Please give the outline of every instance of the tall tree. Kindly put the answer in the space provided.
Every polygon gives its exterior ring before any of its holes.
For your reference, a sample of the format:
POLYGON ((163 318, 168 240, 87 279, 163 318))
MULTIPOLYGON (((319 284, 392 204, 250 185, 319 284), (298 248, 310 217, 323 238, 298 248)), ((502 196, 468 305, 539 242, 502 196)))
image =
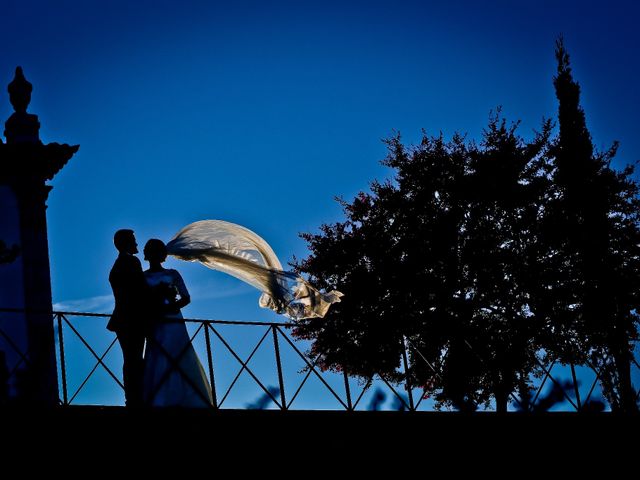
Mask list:
POLYGON ((429 137, 424 134, 421 144, 413 149, 404 147, 397 136, 389 142, 390 152, 384 164, 394 169, 394 184, 386 184, 386 197, 380 198, 384 204, 387 197, 395 199, 389 206, 396 211, 393 233, 396 247, 396 277, 389 284, 394 290, 396 317, 402 319, 402 334, 408 343, 411 365, 409 380, 412 385, 420 385, 441 404, 453 406, 461 410, 473 410, 479 404, 488 402, 490 393, 481 387, 481 368, 467 341, 472 305, 467 295, 468 287, 462 257, 464 242, 463 228, 466 213, 470 146, 461 135, 455 135, 448 143, 441 137, 429 137))
POLYGON ((549 121, 544 122, 541 132, 528 144, 516 132, 517 124, 507 125, 505 120, 495 114, 484 133, 482 144, 472 152, 467 212, 464 227, 465 244, 463 258, 469 285, 467 295, 473 302, 471 323, 475 348, 480 353, 478 360, 484 362, 484 388, 494 393, 497 411, 506 411, 510 395, 516 388, 525 389, 529 386, 531 374, 538 370, 537 354, 540 348, 539 332, 541 321, 532 307, 531 290, 535 282, 535 272, 540 261, 539 225, 549 184, 546 155, 551 126, 549 121))
POLYGON ((493 116, 479 146, 457 135, 449 142, 425 135, 417 147, 405 148, 398 135, 388 141, 389 155, 383 163, 394 170, 393 182, 374 182, 369 193, 362 192, 351 202, 342 201, 346 221, 322 226, 319 234, 303 234, 309 245, 310 255, 293 266, 323 288, 343 290, 345 297, 324 319, 309 319, 296 324, 295 334, 313 341, 312 352, 321 366, 368 378, 376 374, 422 386, 438 403, 468 410, 494 399, 498 410, 506 410, 510 393, 517 389, 526 400, 532 374, 537 374, 538 355, 546 354, 565 363, 591 363, 600 370, 604 393, 615 410, 633 411, 636 405, 630 374, 633 342, 636 338, 640 287, 640 204, 631 166, 619 173, 610 167, 617 145, 605 152, 594 151, 579 99, 580 88, 572 77, 568 55, 561 41, 557 45, 558 71, 554 81, 559 104, 559 136, 550 142, 551 123, 547 121, 531 143, 524 140, 499 115, 493 116), (405 373, 400 365, 405 342, 409 347, 411 369, 405 373))
POLYGON ((384 164, 394 169, 394 182, 373 183, 371 193, 362 193, 350 203, 342 201, 347 221, 321 227, 321 234, 303 234, 312 254, 294 266, 324 288, 339 287, 346 297, 325 319, 310 319, 298 324, 295 334, 313 340, 313 351, 326 368, 343 369, 366 378, 377 374, 396 379, 406 378, 399 367, 404 341, 408 341, 411 364, 408 381, 423 388, 441 404, 467 411, 495 399, 498 410, 506 411, 509 395, 518 383, 526 384, 536 364, 535 317, 530 308, 526 290, 530 276, 527 267, 535 262, 536 221, 539 215, 546 181, 541 153, 547 143, 550 127, 548 121, 534 141, 528 144, 515 134, 516 126, 509 126, 497 115, 492 118, 479 146, 457 135, 450 141, 424 135, 420 146, 407 149, 396 136, 388 141, 389 154, 384 164))
MULTIPOLYGON (((460 228, 464 213, 461 203, 468 159, 467 147, 459 135, 447 144, 442 137, 430 138, 425 135, 421 144, 413 149, 405 148, 398 135, 388 141, 389 155, 383 163, 396 171, 394 182, 374 182, 369 193, 361 192, 351 203, 341 200, 347 220, 331 225, 323 225, 318 234, 302 234, 310 249, 310 256, 294 264, 298 271, 307 274, 312 281, 325 288, 339 285, 345 295, 342 302, 333 307, 324 319, 309 319, 298 323, 295 334, 313 340, 312 353, 320 356, 320 364, 326 368, 347 369, 348 373, 368 378, 378 374, 397 379, 401 378, 399 369, 404 337, 419 338, 429 337, 429 342, 417 342, 422 354, 434 364, 439 365, 446 339, 454 329, 455 319, 464 317, 466 299, 461 293, 460 228)), ((460 400, 474 395, 461 392, 461 387, 470 384, 458 376, 457 386, 450 386, 460 400)), ((426 371, 426 376, 440 374, 439 369, 426 371)))
POLYGON ((619 173, 610 166, 616 153, 617 143, 603 153, 594 149, 580 100, 580 86, 573 78, 568 54, 561 38, 556 43, 557 73, 553 82, 559 103, 558 115, 559 133, 550 153, 555 168, 553 172, 554 189, 545 218, 545 242, 549 247, 547 259, 546 295, 539 296, 538 308, 548 319, 548 337, 547 348, 566 362, 580 363, 589 360, 600 370, 604 393, 614 410, 636 411, 637 407, 630 375, 633 343, 637 336, 638 317, 637 312, 640 289, 640 245, 638 185, 632 180, 633 168, 629 166, 619 173))

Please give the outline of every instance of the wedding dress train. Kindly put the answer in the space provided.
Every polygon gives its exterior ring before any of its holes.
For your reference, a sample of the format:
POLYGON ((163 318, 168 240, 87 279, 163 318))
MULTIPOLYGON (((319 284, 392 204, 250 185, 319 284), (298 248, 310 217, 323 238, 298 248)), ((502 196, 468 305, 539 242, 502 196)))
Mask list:
MULTIPOLYGON (((147 340, 145 355, 145 367, 143 381, 143 394, 145 403, 150 406, 167 407, 207 407, 212 405, 211 389, 203 368, 193 347, 181 312, 179 310, 174 313, 167 313, 153 322, 147 340)), ((168 269, 156 272, 146 271, 145 275, 147 282, 152 289, 159 288, 177 293, 182 297, 189 295, 181 275, 177 271, 168 269)))

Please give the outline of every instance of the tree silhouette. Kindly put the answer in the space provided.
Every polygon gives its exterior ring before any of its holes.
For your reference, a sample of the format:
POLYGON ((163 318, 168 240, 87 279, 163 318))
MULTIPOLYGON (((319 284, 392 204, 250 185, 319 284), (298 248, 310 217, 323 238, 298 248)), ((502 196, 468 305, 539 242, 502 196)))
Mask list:
POLYGON ((381 280, 387 282, 389 290, 388 325, 395 327, 394 344, 401 344, 402 336, 406 337, 410 346, 411 375, 410 380, 414 385, 421 385, 432 394, 438 393, 437 400, 441 403, 450 403, 462 410, 474 410, 478 404, 487 400, 485 393, 478 390, 479 373, 476 360, 465 341, 470 313, 472 309, 471 301, 465 294, 468 287, 461 256, 464 239, 462 235, 468 183, 467 172, 470 161, 469 147, 462 136, 456 134, 449 143, 441 138, 424 135, 421 144, 414 148, 404 148, 398 135, 389 141, 389 155, 383 163, 395 170, 395 181, 381 186, 374 184, 379 201, 374 205, 380 210, 379 217, 390 219, 389 235, 395 249, 382 253, 389 264, 382 273, 381 280), (385 272, 394 271, 393 277, 385 279, 385 272))
POLYGON ((546 120, 533 140, 527 142, 517 134, 517 123, 510 125, 498 114, 492 115, 479 145, 457 134, 449 141, 424 134, 420 145, 406 148, 398 134, 386 141, 389 153, 383 163, 394 171, 392 181, 371 183, 370 192, 361 192, 350 202, 340 199, 346 220, 320 227, 320 233, 303 233, 311 254, 291 265, 323 289, 340 289, 346 296, 322 318, 297 321, 293 334, 312 341, 310 354, 321 367, 370 379, 375 375, 421 387, 439 406, 450 405, 467 412, 494 401, 497 411, 506 411, 511 393, 518 391, 522 403, 517 407, 530 411, 531 379, 540 374, 540 357, 547 356, 563 363, 590 363, 599 371, 605 396, 615 410, 633 411, 636 404, 630 377, 631 348, 637 335, 637 304, 640 287, 640 244, 638 187, 631 177, 631 166, 618 173, 609 166, 617 147, 601 153, 594 151, 579 100, 579 86, 572 78, 568 55, 561 41, 557 45, 558 72, 554 82, 559 103, 557 138, 551 139, 552 123, 546 120), (409 369, 403 369, 403 353, 408 346, 409 369))
POLYGON ((245 405, 245 408, 249 409, 264 410, 269 406, 280 392, 278 387, 270 386, 267 389, 268 393, 266 392, 262 393, 257 399, 250 403, 245 405))
POLYGON ((540 348, 538 333, 541 323, 531 304, 531 290, 536 281, 535 271, 541 259, 539 221, 544 209, 545 195, 549 185, 546 153, 551 127, 549 120, 543 123, 541 132, 529 144, 516 134, 517 124, 507 126, 506 121, 495 114, 485 132, 481 146, 472 150, 464 230, 463 263, 469 287, 466 293, 473 306, 466 337, 475 351, 478 361, 483 363, 482 388, 493 393, 497 411, 506 411, 510 394, 516 387, 523 388, 530 383, 530 377, 539 368, 536 356, 540 348))
POLYGON ((383 405, 387 398, 385 393, 381 390, 377 388, 374 392, 367 409, 370 411, 379 411, 383 405))
POLYGON ((614 410, 636 411, 637 407, 630 376, 633 342, 637 337, 637 310, 640 290, 640 245, 638 185, 632 180, 633 166, 618 172, 609 166, 616 153, 617 143, 604 153, 595 151, 580 102, 580 86, 573 78, 568 55, 561 38, 556 43, 557 72, 554 83, 559 105, 558 115, 559 133, 550 150, 550 157, 555 168, 553 172, 553 188, 544 221, 544 243, 548 246, 546 277, 541 283, 548 294, 536 296, 541 302, 535 307, 548 319, 546 348, 565 362, 583 363, 590 360, 601 373, 604 394, 614 410))
POLYGON ((506 411, 509 395, 521 377, 526 384, 536 365, 535 317, 528 305, 529 264, 536 264, 536 223, 547 182, 543 152, 548 141, 550 122, 544 123, 542 131, 530 144, 516 135, 516 125, 509 127, 499 114, 492 116, 480 146, 457 135, 449 142, 425 134, 419 147, 405 148, 398 136, 388 140, 389 154, 384 164, 394 169, 394 182, 373 182, 370 193, 361 192, 350 204, 341 200, 347 221, 321 227, 321 234, 304 234, 312 254, 294 266, 326 289, 339 285, 346 298, 323 319, 309 319, 297 324, 295 335, 314 340, 312 351, 322 366, 369 378, 376 374, 392 379, 404 379, 400 361, 405 340, 410 346, 409 382, 421 386, 442 405, 452 405, 461 410, 472 410, 494 398, 499 410, 506 411))

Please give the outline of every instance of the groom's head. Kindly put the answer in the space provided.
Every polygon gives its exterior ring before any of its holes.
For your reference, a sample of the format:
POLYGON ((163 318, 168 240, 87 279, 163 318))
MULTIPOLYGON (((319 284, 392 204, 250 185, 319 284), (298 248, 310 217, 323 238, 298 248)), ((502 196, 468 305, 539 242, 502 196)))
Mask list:
POLYGON ((114 235, 114 244, 117 249, 120 253, 124 253, 133 254, 138 253, 137 244, 134 234, 133 230, 129 229, 119 229, 114 235))

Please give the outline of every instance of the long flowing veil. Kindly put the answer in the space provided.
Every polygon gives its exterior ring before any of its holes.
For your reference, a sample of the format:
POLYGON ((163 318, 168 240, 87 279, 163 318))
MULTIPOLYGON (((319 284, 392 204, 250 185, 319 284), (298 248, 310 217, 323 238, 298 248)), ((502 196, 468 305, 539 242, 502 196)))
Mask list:
POLYGON ((333 291, 326 293, 316 290, 306 281, 292 272, 284 271, 280 262, 272 249, 264 239, 245 227, 221 220, 203 220, 188 225, 179 231, 167 245, 167 250, 170 255, 185 261, 197 261, 210 268, 227 273, 263 291, 258 304, 295 320, 314 317, 324 317, 332 303, 340 302, 341 292, 333 291))

